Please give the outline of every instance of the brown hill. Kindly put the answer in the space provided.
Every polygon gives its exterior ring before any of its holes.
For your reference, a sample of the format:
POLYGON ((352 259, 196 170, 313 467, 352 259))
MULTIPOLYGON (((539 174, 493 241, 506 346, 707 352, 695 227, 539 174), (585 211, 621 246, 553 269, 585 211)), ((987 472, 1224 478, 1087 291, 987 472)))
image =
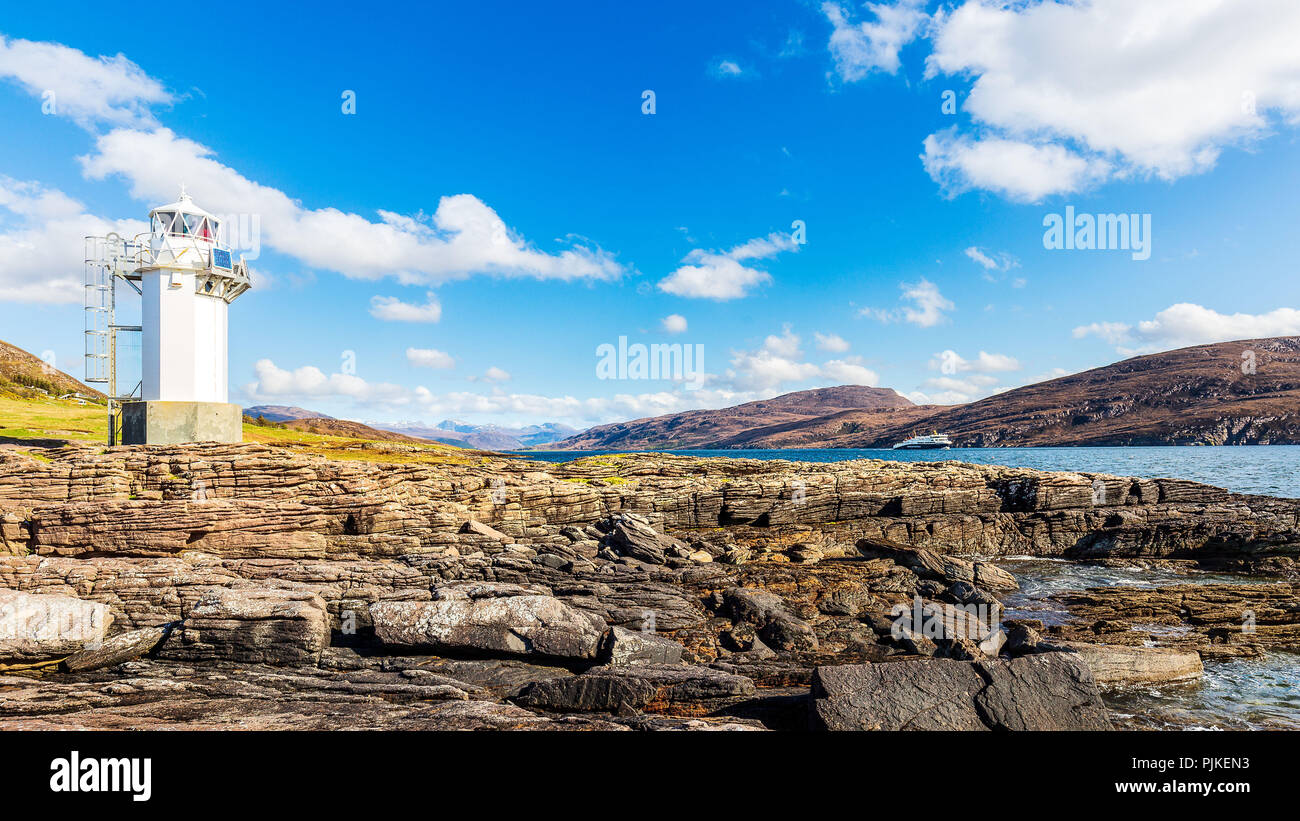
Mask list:
MULTIPOLYGON (((916 406, 909 403, 897 407, 842 410, 799 418, 750 412, 737 417, 730 412, 765 403, 753 403, 719 411, 699 411, 595 428, 552 447, 565 449, 788 448, 884 448, 910 436, 934 430, 948 434, 959 447, 1022 446, 1236 444, 1300 444, 1300 337, 1280 337, 1204 345, 1131 358, 1111 365, 1009 391, 959 406, 916 406), (669 436, 688 416, 693 437, 669 436), (1254 353, 1254 373, 1243 373, 1243 353, 1254 353), (714 416, 731 424, 713 423, 714 416)), ((798 393, 766 401, 780 408, 798 393)))
MULTIPOLYGON (((972 447, 1074 445, 1300 444, 1300 337, 1282 337, 1209 344, 1131 358, 1111 365, 1009 391, 970 404, 941 409, 925 419, 923 425, 949 434, 957 444, 972 447), (1253 352, 1255 373, 1243 373, 1243 352, 1253 352)), ((884 447, 915 432, 904 425, 834 437, 829 447, 884 447)))
POLYGON ((848 411, 889 415, 895 412, 914 413, 918 407, 891 389, 851 385, 802 391, 717 410, 698 410, 594 427, 577 435, 544 447, 563 450, 602 449, 631 450, 650 448, 661 449, 684 449, 726 447, 754 447, 744 443, 759 430, 775 434, 795 429, 819 419, 848 411))
POLYGON ((46 395, 56 397, 68 394, 79 394, 87 399, 101 400, 105 398, 102 393, 87 386, 65 373, 48 367, 43 360, 22 349, 0 340, 0 394, 24 398, 46 395))

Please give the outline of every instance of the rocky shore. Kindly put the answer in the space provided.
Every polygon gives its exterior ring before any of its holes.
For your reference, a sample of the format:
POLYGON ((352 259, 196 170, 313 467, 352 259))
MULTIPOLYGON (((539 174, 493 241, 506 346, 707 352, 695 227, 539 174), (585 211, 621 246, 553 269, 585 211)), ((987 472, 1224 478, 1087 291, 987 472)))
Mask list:
POLYGON ((959 464, 863 461, 816 464, 656 455, 604 456, 551 465, 471 453, 416 461, 401 442, 374 442, 352 459, 323 458, 260 445, 0 450, 0 728, 331 728, 617 730, 1107 729, 1115 725, 1100 696, 1110 686, 1195 679, 1204 660, 1300 647, 1300 592, 1289 578, 1300 565, 1300 501, 1234 494, 1194 483, 959 464), (1065 625, 1001 619, 1002 599, 1018 585, 998 558, 1027 555, 1106 563, 1178 563, 1255 574, 1251 584, 1094 589, 1057 594, 1073 618, 1065 625))

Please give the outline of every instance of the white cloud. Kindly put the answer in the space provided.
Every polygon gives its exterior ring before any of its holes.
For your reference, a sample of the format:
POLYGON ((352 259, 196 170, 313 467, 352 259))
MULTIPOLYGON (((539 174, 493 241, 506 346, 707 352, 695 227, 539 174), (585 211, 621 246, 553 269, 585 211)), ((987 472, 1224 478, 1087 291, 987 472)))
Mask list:
POLYGON ((249 265, 247 270, 253 291, 260 292, 274 287, 277 279, 263 269, 249 265))
POLYGON ((386 383, 371 384, 354 374, 335 373, 327 376, 315 366, 304 366, 291 371, 280 369, 269 359, 260 359, 254 365, 255 381, 244 386, 244 392, 250 399, 259 400, 293 397, 319 398, 324 397, 344 397, 361 402, 385 402, 401 404, 406 401, 406 390, 400 386, 386 383))
POLYGON ((870 386, 878 385, 879 377, 877 373, 861 365, 856 357, 843 360, 831 360, 824 363, 821 367, 821 376, 837 383, 870 386))
POLYGON ((723 407, 756 398, 750 395, 704 390, 677 392, 671 391, 584 398, 514 393, 473 394, 467 393, 434 394, 418 387, 415 392, 417 406, 429 414, 508 416, 523 419, 549 419, 568 420, 583 423, 598 423, 660 415, 694 409, 723 407))
POLYGON ((957 134, 954 128, 927 136, 923 142, 924 152, 921 157, 925 170, 951 197, 975 187, 995 191, 1015 201, 1035 202, 1047 196, 1083 189, 1106 175, 1111 166, 1103 160, 1085 158, 1066 148, 1054 144, 1037 145, 1022 141, 989 137, 977 139, 957 134))
POLYGON ((455 367, 455 359, 445 352, 434 349, 420 349, 411 347, 406 349, 406 358, 412 366, 436 369, 450 369, 455 367))
POLYGON ((999 386, 997 377, 982 373, 968 372, 963 376, 943 376, 928 378, 921 384, 926 390, 917 392, 927 402, 943 404, 965 403, 986 397, 1007 390, 1007 386, 999 386))
POLYGON ((987 270, 1007 271, 1012 268, 1019 267, 1020 263, 1013 255, 1005 252, 996 252, 991 255, 975 245, 965 249, 966 256, 987 270))
POLYGON ((1026 201, 1082 189, 1104 179, 1153 176, 1169 180, 1210 169, 1225 146, 1249 143, 1268 135, 1278 122, 1300 125, 1300 54, 1294 33, 1300 29, 1300 4, 1283 0, 1143 0, 1095 0, 1072 3, 1038 1, 998 4, 971 0, 935 16, 926 74, 975 78, 961 108, 975 122, 977 136, 939 133, 926 138, 925 166, 952 194, 974 186, 1026 201))
POLYGON ((34 182, 23 182, 0 176, 0 213, 7 212, 10 217, 0 219, 0 300, 19 302, 54 303, 82 303, 84 296, 84 280, 83 237, 114 232, 128 238, 148 230, 148 223, 138 220, 110 220, 87 213, 82 204, 58 190, 44 187, 34 182))
POLYGON ((948 349, 933 356, 928 365, 931 370, 939 370, 947 374, 968 373, 986 374, 990 373, 1020 371, 1022 366, 1017 359, 1008 355, 991 353, 981 350, 975 360, 967 360, 952 350, 948 349))
POLYGON ((678 314, 672 314, 661 319, 661 326, 665 332, 672 334, 684 333, 688 327, 687 320, 682 316, 678 314))
POLYGON ((859 311, 860 315, 888 323, 903 321, 925 328, 936 326, 947 320, 946 311, 954 310, 955 306, 951 301, 943 297, 936 285, 924 279, 914 284, 902 283, 903 299, 913 304, 891 309, 864 308, 859 311))
POLYGON ((496 366, 491 366, 481 375, 471 375, 467 377, 467 381, 474 382, 499 383, 508 381, 513 377, 510 373, 496 366))
POLYGON ((76 49, 56 43, 9 39, 0 35, 0 77, 12 81, 45 104, 53 103, 53 114, 68 117, 84 127, 100 123, 123 126, 151 126, 157 124, 149 106, 172 103, 175 97, 123 54, 93 58, 76 49), (53 92, 52 100, 46 93, 53 92))
POLYGON ((254 182, 214 159, 212 150, 163 128, 152 132, 118 129, 97 138, 96 153, 80 158, 87 178, 101 180, 118 174, 130 183, 133 196, 151 203, 166 202, 175 196, 178 182, 183 180, 195 201, 213 213, 258 215, 263 243, 312 267, 335 271, 354 278, 369 279, 393 276, 405 284, 434 284, 477 274, 567 280, 613 280, 624 271, 605 251, 575 245, 552 255, 536 249, 508 229, 496 212, 470 193, 442 197, 433 215, 412 217, 379 210, 380 222, 333 208, 308 209, 279 190, 254 182))
POLYGON ((375 295, 371 299, 370 314, 380 320, 389 321, 435 323, 441 319, 442 308, 434 293, 428 291, 425 305, 419 305, 402 302, 399 298, 375 295))
POLYGON ((103 124, 118 127, 96 137, 95 152, 80 158, 86 177, 97 181, 118 175, 130 182, 132 195, 151 204, 172 201, 182 180, 196 201, 213 213, 254 215, 260 222, 261 242, 308 265, 367 280, 391 276, 406 284, 434 284, 477 274, 567 280, 613 280, 625 271, 606 251, 576 243, 551 254, 537 249, 509 229, 494 210, 469 193, 442 197, 432 215, 407 216, 380 210, 378 222, 333 208, 308 209, 282 191, 254 182, 216 160, 212 149, 157 126, 149 106, 171 103, 174 98, 163 86, 124 56, 95 58, 60 44, 0 39, 0 78, 8 78, 38 98, 53 89, 56 111, 86 126, 103 124))
POLYGON ((919 34, 927 18, 924 10, 925 0, 894 0, 894 2, 868 3, 864 5, 876 19, 872 21, 854 22, 842 6, 832 2, 822 3, 821 10, 834 27, 828 44, 839 76, 845 82, 860 80, 872 71, 881 71, 892 74, 900 68, 899 51, 919 34))
POLYGON ((739 77, 747 73, 735 60, 725 59, 718 59, 711 65, 710 72, 714 77, 739 77))
POLYGON ((743 391, 771 392, 777 390, 783 384, 810 380, 820 375, 820 369, 815 364, 801 361, 800 338, 786 325, 781 335, 768 335, 759 349, 752 351, 732 351, 731 367, 726 375, 728 381, 736 388, 743 391))
POLYGON ((783 59, 798 56, 804 54, 804 36, 802 32, 797 30, 791 30, 788 35, 784 44, 776 55, 778 59, 783 59))
POLYGON ((1117 322, 1096 322, 1073 329, 1074 338, 1097 336, 1115 346, 1118 352, 1128 355, 1220 342, 1271 337, 1300 335, 1300 309, 1280 308, 1261 314, 1234 313, 1224 314, 1192 303, 1178 303, 1158 312, 1153 319, 1141 321, 1135 326, 1117 322))
POLYGON ((770 274, 741 264, 751 260, 771 258, 785 251, 797 251, 799 246, 789 234, 774 232, 768 236, 756 238, 725 252, 694 249, 683 259, 684 264, 658 283, 658 288, 665 292, 684 297, 726 300, 744 297, 751 288, 771 281, 770 274))
POLYGON ((761 351, 770 354, 782 357, 799 357, 801 338, 792 331, 788 324, 783 327, 782 335, 768 335, 765 339, 761 351))
POLYGON ((823 334, 815 331, 814 336, 816 340, 817 346, 820 350, 836 353, 842 353, 849 350, 850 344, 840 336, 835 334, 823 334))
POLYGON ((821 370, 816 364, 778 355, 766 350, 750 352, 739 352, 734 354, 731 360, 731 368, 727 374, 728 382, 738 389, 768 394, 775 393, 783 385, 810 381, 821 375, 821 370))
POLYGON ((1028 384, 1032 384, 1051 380, 1070 375, 1073 371, 1060 367, 1053 367, 1033 378, 1028 384))
POLYGON ((733 351, 730 366, 723 381, 736 391, 753 393, 770 396, 794 384, 816 382, 835 384, 856 384, 872 386, 878 384, 879 378, 875 372, 862 365, 859 357, 831 360, 821 364, 803 361, 800 337, 786 325, 781 335, 768 335, 759 349, 751 351, 733 351))
POLYGON ((540 419, 561 420, 583 425, 642 418, 695 409, 724 407, 752 400, 758 396, 725 391, 700 390, 679 392, 671 391, 584 398, 517 393, 478 394, 462 392, 435 394, 423 388, 417 388, 413 393, 412 405, 427 416, 485 416, 521 422, 540 419))
POLYGON ((946 390, 932 391, 928 392, 918 390, 907 393, 907 397, 916 404, 921 405, 933 404, 940 405, 947 405, 962 404, 971 401, 971 395, 967 393, 957 390, 950 391, 946 390))
MULTIPOLYGON (((130 183, 132 195, 151 204, 173 200, 181 180, 200 204, 214 213, 253 215, 259 222, 261 242, 310 266, 365 279, 393 276, 405 284, 434 284, 477 274, 567 280, 613 280, 625 271, 607 252, 572 242, 554 254, 540 251, 508 228, 494 210, 470 194, 441 197, 432 216, 408 216, 378 210, 379 222, 332 208, 308 209, 282 191, 252 181, 215 159, 213 150, 164 128, 140 130, 157 126, 149 106, 173 102, 171 93, 124 56, 94 59, 75 49, 52 43, 0 39, 0 77, 11 79, 37 98, 52 89, 56 111, 87 126, 103 124, 118 127, 97 137, 93 153, 80 158, 86 178, 97 180, 119 175, 130 183)), ((40 233, 38 225, 27 225, 25 231, 40 233)))
POLYGON ((724 407, 760 398, 758 394, 723 390, 668 391, 585 398, 504 392, 495 388, 489 393, 456 392, 436 394, 422 385, 412 389, 390 384, 372 384, 355 375, 336 374, 326 375, 316 368, 308 366, 289 371, 278 368, 270 359, 262 359, 254 367, 256 379, 244 386, 243 393, 252 402, 273 401, 295 403, 343 403, 345 407, 364 409, 368 418, 386 414, 430 416, 493 417, 503 422, 532 422, 540 419, 569 421, 578 424, 591 424, 644 417, 695 409, 724 407))
POLYGON ((1131 339, 1131 326, 1125 323, 1113 322, 1095 322, 1087 325, 1074 328, 1072 335, 1077 339, 1091 335, 1100 337, 1109 343, 1118 346, 1123 344, 1131 339))

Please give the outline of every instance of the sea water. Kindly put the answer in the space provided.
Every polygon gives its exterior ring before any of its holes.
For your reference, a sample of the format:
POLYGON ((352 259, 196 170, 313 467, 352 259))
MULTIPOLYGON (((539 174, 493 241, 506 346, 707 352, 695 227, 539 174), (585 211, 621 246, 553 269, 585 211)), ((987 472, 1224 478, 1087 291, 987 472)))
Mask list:
MULTIPOLYGON (((1261 658, 1206 660, 1204 676, 1193 682, 1106 688, 1102 697, 1122 726, 1152 729, 1175 728, 1224 729, 1300 729, 1300 654, 1269 651, 1261 658)), ((1016 575, 1021 590, 1004 595, 1004 618, 1031 618, 1058 625, 1070 618, 1062 607, 1046 599, 1055 593, 1105 586, 1157 587, 1178 584, 1267 583, 1279 580, 1182 568, 1146 568, 1095 566, 1059 560, 1022 557, 997 557, 997 564, 1016 575)))
MULTIPOLYGON (((857 459, 881 459, 905 462, 929 462, 951 460, 971 463, 1021 467, 1052 471, 1078 471, 1147 478, 1175 478, 1200 482, 1242 493, 1300 498, 1300 445, 1258 445, 1254 446, 1081 447, 1008 448, 957 448, 942 450, 833 449, 732 450, 686 450, 662 451, 682 455, 820 462, 830 462, 857 459)), ((627 451, 520 451, 517 455, 553 462, 567 461, 587 456, 623 453, 627 451)))

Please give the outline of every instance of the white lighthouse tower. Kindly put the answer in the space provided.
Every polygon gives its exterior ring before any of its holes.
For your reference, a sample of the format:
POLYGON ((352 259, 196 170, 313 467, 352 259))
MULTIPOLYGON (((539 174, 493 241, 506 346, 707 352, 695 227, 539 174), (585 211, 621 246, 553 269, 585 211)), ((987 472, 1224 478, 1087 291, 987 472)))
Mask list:
POLYGON ((242 409, 228 402, 228 305, 251 286, 243 259, 233 260, 221 219, 198 207, 182 189, 178 200, 150 211, 150 231, 128 242, 114 235, 87 238, 87 381, 108 382, 110 401, 110 444, 130 444, 170 444, 198 441, 238 442, 242 440, 242 409), (117 384, 117 334, 132 331, 140 332, 141 380, 134 390, 120 396, 117 384), (119 278, 140 294, 140 326, 115 325, 116 287, 119 278))

